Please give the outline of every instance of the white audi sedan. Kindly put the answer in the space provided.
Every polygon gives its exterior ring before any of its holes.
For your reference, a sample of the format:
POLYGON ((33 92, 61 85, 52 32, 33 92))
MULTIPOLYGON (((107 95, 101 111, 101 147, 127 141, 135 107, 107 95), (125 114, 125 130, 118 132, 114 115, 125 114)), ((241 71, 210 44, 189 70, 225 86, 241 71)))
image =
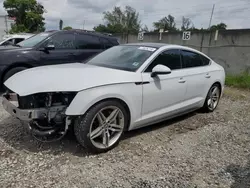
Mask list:
POLYGON ((29 129, 32 136, 39 140, 47 142, 60 139, 66 134, 69 129, 73 130, 79 143, 90 151, 98 153, 108 151, 117 145, 124 132, 157 123, 201 108, 208 112, 214 111, 218 104, 224 88, 225 74, 223 67, 219 65, 207 56, 199 51, 183 46, 153 43, 138 43, 115 46, 91 58, 87 62, 37 67, 20 72, 12 76, 4 83, 10 92, 3 95, 3 107, 12 115, 21 120, 29 129))

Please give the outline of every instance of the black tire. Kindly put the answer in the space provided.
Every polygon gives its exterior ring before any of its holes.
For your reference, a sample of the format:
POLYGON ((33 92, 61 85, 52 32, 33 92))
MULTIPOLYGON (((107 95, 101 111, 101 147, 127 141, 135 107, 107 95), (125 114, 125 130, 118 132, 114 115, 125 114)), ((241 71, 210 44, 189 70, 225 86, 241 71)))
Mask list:
POLYGON ((26 67, 17 67, 10 69, 4 76, 2 82, 2 88, 6 91, 7 88, 4 86, 4 82, 9 78, 18 72, 20 72, 28 68, 26 67))
POLYGON ((212 85, 208 92, 206 99, 202 108, 203 111, 209 113, 209 112, 213 112, 217 107, 219 103, 221 94, 221 88, 219 84, 216 83, 212 85), (218 102, 217 102, 216 106, 212 109, 209 107, 208 102, 208 101, 210 98, 212 91, 215 87, 219 90, 218 102))
POLYGON ((76 138, 81 145, 85 148, 91 153, 101 153, 106 152, 112 149, 118 145, 121 138, 129 122, 128 113, 124 107, 119 101, 113 100, 108 100, 96 104, 89 109, 84 115, 78 118, 75 122, 74 127, 74 131, 76 138), (98 148, 93 145, 90 139, 90 133, 89 135, 91 123, 96 114, 103 108, 108 106, 114 106, 119 108, 123 114, 124 116, 124 120, 125 124, 121 135, 117 141, 112 145, 110 147, 104 148, 98 148))

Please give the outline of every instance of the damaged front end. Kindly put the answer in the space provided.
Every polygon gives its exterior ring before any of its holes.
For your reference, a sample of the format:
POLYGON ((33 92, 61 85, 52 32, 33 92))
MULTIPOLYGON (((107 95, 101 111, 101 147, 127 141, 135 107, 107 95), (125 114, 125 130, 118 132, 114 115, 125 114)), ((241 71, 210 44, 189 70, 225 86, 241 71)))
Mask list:
POLYGON ((5 110, 23 122, 28 125, 29 130, 33 137, 40 141, 47 142, 58 140, 64 137, 67 132, 72 121, 71 117, 65 115, 66 108, 70 105, 71 101, 75 98, 76 92, 53 92, 49 93, 42 93, 34 94, 26 96, 20 96, 14 93, 7 93, 3 95, 3 99, 2 103, 5 110))

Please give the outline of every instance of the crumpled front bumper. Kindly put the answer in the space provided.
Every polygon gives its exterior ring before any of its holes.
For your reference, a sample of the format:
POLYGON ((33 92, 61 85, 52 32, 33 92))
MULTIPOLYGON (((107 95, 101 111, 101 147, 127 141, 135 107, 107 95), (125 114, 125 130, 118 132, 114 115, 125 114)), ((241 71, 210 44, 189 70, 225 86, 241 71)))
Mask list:
POLYGON ((65 109, 65 106, 58 106, 47 108, 26 109, 22 109, 18 108, 18 104, 17 99, 8 99, 5 94, 4 94, 2 98, 2 103, 3 107, 8 113, 17 118, 23 121, 28 121, 28 122, 35 119, 43 119, 48 117, 49 115, 51 119, 53 117, 54 117, 58 111, 65 109), (16 104, 12 103, 15 102, 16 104))

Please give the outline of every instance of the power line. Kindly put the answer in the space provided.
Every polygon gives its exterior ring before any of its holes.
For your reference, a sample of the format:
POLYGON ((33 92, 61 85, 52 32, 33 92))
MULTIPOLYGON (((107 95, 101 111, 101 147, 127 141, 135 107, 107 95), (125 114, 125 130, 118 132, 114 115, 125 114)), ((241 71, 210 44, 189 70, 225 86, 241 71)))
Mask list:
MULTIPOLYGON (((170 12, 166 14, 167 13, 162 14, 164 13, 156 13, 145 15, 142 16, 144 17, 153 17, 162 15, 167 16, 169 14, 173 15, 174 17, 174 14, 178 13, 182 13, 184 12, 183 10, 180 12, 172 12, 170 13, 170 12)), ((226 7, 216 8, 215 14, 216 13, 220 13, 228 11, 227 7, 228 8, 233 7, 235 8, 236 7, 237 9, 237 6, 224 6, 226 7)), ((207 8, 205 9, 194 12, 198 15, 199 13, 206 14, 211 14, 210 10, 211 11, 210 7, 208 10, 207 8)), ((244 6, 246 5, 242 5, 240 6, 238 6, 243 8, 242 9, 242 11, 245 10, 249 9, 250 7, 242 7, 242 6, 244 6)), ((249 4, 250 6, 250 3, 248 3, 249 4)))

